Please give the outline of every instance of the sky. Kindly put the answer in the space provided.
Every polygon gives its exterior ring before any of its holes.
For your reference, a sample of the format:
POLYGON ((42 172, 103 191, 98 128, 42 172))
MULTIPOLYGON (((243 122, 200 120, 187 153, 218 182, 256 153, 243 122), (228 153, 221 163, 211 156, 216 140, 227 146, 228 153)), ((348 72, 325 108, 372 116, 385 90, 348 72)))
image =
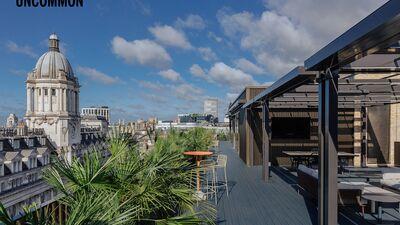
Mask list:
POLYGON ((80 83, 80 107, 108 105, 110 107, 112 121, 143 119, 153 116, 163 119, 174 119, 178 113, 197 113, 203 111, 203 101, 207 98, 218 98, 220 117, 226 112, 229 102, 235 99, 246 85, 269 85, 298 65, 303 65, 304 60, 386 2, 385 0, 217 0, 118 0, 84 0, 84 8, 17 8, 15 0, 4 0, 0 5, 0 123, 4 124, 8 113, 15 113, 21 119, 26 111, 25 81, 28 72, 32 71, 38 58, 48 50, 47 39, 51 33, 56 33, 61 41, 61 51, 69 60, 80 83))

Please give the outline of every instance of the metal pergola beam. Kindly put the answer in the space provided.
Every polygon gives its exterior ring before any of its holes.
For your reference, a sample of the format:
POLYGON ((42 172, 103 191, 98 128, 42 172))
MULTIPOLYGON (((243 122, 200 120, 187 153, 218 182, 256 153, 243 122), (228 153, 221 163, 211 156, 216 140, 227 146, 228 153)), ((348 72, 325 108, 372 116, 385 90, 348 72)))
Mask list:
POLYGON ((372 13, 361 21, 324 47, 305 61, 305 67, 311 71, 323 71, 327 68, 336 69, 344 65, 346 65, 369 54, 387 49, 397 42, 400 38, 399 25, 400 27, 400 5, 398 0, 391 0, 372 13))
MULTIPOLYGON (((309 99, 316 98, 312 101, 317 101, 318 95, 318 89, 317 84, 315 81, 315 73, 304 74, 302 67, 297 67, 289 73, 276 82, 283 86, 272 85, 251 100, 243 104, 236 105, 236 107, 231 109, 232 111, 241 107, 242 108, 254 107, 261 104, 262 100, 266 98, 271 99, 275 99, 285 97, 304 97, 309 99), (298 78, 295 77, 296 71, 298 78)), ((377 101, 388 101, 387 96, 392 96, 390 100, 398 101, 400 98, 400 79, 379 79, 381 78, 373 79, 339 79, 338 81, 339 85, 339 102, 348 102, 352 101, 351 98, 356 98, 353 100, 368 101, 374 100, 377 101), (344 96, 347 99, 343 99, 344 96)), ((394 69, 389 68, 386 72, 383 67, 379 69, 380 74, 389 73, 394 69)), ((289 99, 286 101, 293 101, 293 99, 289 99)))
POLYGON ((315 72, 309 72, 305 71, 304 67, 298 66, 291 71, 287 74, 275 82, 265 90, 259 94, 251 100, 245 103, 241 108, 246 108, 252 105, 259 105, 263 99, 267 98, 271 98, 274 96, 284 93, 289 90, 291 90, 303 84, 312 82, 315 77, 315 72), (296 84, 298 86, 292 86, 296 84))

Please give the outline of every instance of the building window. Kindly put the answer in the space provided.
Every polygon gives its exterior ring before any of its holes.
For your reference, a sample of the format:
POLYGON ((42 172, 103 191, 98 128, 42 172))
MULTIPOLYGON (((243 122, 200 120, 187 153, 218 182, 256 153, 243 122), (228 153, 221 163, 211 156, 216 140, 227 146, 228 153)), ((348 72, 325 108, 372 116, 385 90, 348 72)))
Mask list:
POLYGON ((38 95, 41 95, 41 89, 38 89, 38 95))
POLYGON ((53 97, 54 96, 56 95, 56 90, 55 89, 51 89, 51 93, 53 97))
POLYGON ((48 89, 44 89, 44 95, 47 96, 48 94, 48 89))

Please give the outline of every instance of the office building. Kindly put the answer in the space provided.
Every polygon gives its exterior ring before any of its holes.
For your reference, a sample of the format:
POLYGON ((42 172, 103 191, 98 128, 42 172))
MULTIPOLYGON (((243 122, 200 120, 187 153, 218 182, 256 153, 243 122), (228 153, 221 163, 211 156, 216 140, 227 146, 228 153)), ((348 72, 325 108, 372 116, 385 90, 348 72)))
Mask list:
POLYGON ((209 114, 213 116, 213 117, 218 119, 218 99, 206 99, 204 102, 204 114, 208 115, 209 114))
POLYGON ((109 124, 110 122, 110 111, 108 106, 94 107, 93 105, 92 107, 88 107, 82 108, 81 112, 81 116, 97 116, 104 117, 109 124))

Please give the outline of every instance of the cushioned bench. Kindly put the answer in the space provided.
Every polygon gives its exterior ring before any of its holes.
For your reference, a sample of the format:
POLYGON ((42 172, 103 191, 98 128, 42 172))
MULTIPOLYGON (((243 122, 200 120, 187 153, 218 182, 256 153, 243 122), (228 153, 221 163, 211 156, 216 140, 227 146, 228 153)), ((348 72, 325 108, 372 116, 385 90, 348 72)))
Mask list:
POLYGON ((387 172, 382 174, 382 178, 380 181, 382 187, 385 187, 400 193, 400 173, 392 172, 387 172))
POLYGON ((298 184, 299 188, 305 191, 309 197, 315 200, 318 198, 318 171, 311 168, 309 168, 303 165, 299 165, 298 168, 297 172, 298 178, 298 184))
MULTIPOLYGON (((372 185, 362 182, 342 182, 338 184, 338 205, 354 205, 359 206, 364 215, 364 210, 367 201, 362 200, 361 197, 364 187, 372 185)), ((318 198, 318 171, 307 167, 303 165, 299 165, 297 172, 298 176, 298 184, 299 188, 305 192, 311 199, 316 201, 318 198)))

